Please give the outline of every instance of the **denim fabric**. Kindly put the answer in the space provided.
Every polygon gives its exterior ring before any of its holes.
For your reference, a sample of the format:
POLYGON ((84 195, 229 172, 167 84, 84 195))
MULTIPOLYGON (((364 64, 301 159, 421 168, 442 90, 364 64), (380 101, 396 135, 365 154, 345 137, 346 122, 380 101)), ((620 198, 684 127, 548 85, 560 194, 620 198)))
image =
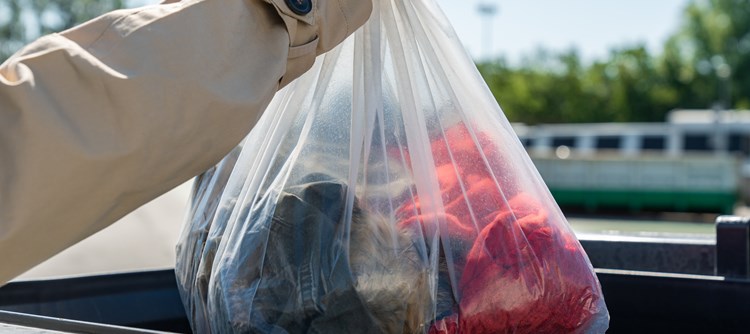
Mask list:
POLYGON ((344 184, 333 181, 315 181, 288 189, 280 197, 273 215, 261 277, 253 300, 249 332, 276 333, 377 333, 376 326, 365 305, 355 290, 354 279, 349 267, 348 254, 342 241, 346 188, 344 184))

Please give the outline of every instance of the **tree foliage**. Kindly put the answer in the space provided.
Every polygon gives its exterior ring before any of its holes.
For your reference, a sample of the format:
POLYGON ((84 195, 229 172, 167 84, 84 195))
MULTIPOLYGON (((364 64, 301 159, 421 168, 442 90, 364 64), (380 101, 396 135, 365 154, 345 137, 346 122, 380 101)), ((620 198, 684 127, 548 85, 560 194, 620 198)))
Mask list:
POLYGON ((523 61, 520 66, 510 66, 502 59, 478 64, 480 71, 511 121, 530 123, 593 122, 662 122, 668 110, 679 108, 711 108, 716 105, 727 108, 750 108, 750 0, 693 0, 684 9, 680 28, 667 40, 661 54, 653 55, 642 45, 634 45, 613 49, 606 59, 583 64, 575 50, 555 54, 547 51, 541 51, 523 61))

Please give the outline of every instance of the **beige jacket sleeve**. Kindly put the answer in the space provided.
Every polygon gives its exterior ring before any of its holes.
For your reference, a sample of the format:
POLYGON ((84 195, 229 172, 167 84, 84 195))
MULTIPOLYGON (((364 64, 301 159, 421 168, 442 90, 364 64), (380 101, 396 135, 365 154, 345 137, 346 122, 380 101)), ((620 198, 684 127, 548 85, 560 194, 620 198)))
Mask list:
POLYGON ((332 48, 361 25, 370 16, 371 0, 313 0, 312 12, 304 13, 305 0, 193 0, 112 12, 66 32, 46 36, 27 46, 0 66, 0 285, 51 256, 102 229, 143 204, 214 165, 248 133, 277 90, 310 68, 315 56, 332 48))

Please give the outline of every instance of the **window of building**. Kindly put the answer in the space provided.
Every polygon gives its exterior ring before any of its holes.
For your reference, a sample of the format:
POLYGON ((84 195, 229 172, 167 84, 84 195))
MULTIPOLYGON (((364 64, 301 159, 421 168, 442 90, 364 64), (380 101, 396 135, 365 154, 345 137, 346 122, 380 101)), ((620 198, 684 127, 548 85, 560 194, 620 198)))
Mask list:
POLYGON ((595 144, 597 149, 618 149, 621 147, 622 137, 620 136, 601 136, 596 138, 596 142, 595 144))
POLYGON ((552 140, 552 147, 557 147, 561 146, 574 147, 575 145, 576 138, 572 136, 563 136, 559 137, 553 137, 552 140))
POLYGON ((642 137, 641 144, 641 149, 646 150, 664 150, 666 147, 666 137, 658 135, 648 135, 642 137))
POLYGON ((686 151, 709 151, 713 149, 710 140, 709 136, 705 134, 686 134, 683 138, 683 149, 686 151))
POLYGON ((525 148, 530 148, 533 144, 533 140, 530 138, 520 138, 520 140, 522 144, 525 148))
POLYGON ((750 154, 750 136, 745 134, 737 133, 730 133, 729 136, 728 148, 730 152, 742 153, 746 155, 750 154))

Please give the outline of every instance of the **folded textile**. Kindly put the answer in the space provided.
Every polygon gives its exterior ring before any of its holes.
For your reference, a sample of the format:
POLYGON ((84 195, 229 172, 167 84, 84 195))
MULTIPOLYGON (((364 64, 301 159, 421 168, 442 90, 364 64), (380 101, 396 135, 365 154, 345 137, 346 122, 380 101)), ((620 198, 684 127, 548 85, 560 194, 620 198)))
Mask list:
POLYGON ((464 125, 460 124, 444 132, 444 137, 432 143, 431 147, 439 180, 444 213, 423 212, 418 198, 399 209, 400 219, 399 226, 406 229, 426 231, 435 229, 437 223, 441 231, 441 243, 450 243, 450 261, 459 280, 452 295, 457 296, 457 312, 438 316, 429 333, 571 333, 583 327, 601 310, 598 302, 601 297, 595 289, 598 285, 581 248, 572 233, 561 229, 562 222, 551 220, 547 210, 531 194, 517 190, 512 182, 513 178, 502 174, 506 169, 488 135, 480 133, 473 136, 464 125))
MULTIPOLYGON (((244 333, 345 333, 356 327, 360 333, 417 333, 423 331, 430 302, 427 284, 427 266, 414 249, 411 236, 395 231, 392 223, 371 214, 360 208, 355 198, 353 209, 346 209, 347 187, 344 183, 317 175, 317 180, 286 188, 279 196, 269 224, 263 224, 250 232, 261 234, 267 229, 267 245, 260 261, 249 256, 246 268, 251 268, 238 280, 234 281, 228 294, 242 301, 231 311, 232 331, 244 333), (347 224, 346 212, 352 212, 351 225, 347 224), (241 307, 246 303, 252 305, 248 310, 241 307)), ((250 220, 263 222, 262 213, 258 212, 250 220)))

